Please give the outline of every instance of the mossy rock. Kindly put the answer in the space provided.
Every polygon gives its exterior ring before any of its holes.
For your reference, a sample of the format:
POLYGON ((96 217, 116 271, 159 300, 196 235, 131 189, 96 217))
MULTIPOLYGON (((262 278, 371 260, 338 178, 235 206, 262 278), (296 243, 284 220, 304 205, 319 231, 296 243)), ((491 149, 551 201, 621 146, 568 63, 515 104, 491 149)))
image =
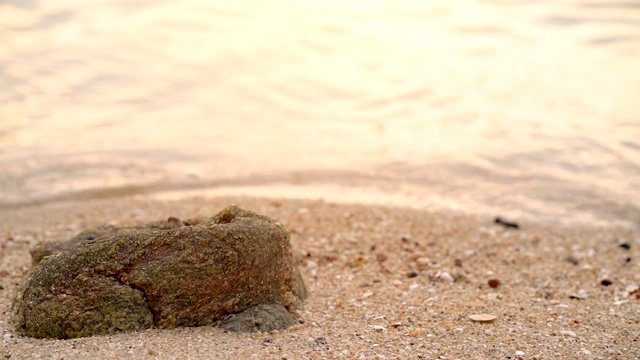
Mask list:
POLYGON ((141 330, 151 328, 171 328, 185 326, 219 325, 226 329, 237 331, 267 331, 284 328, 297 322, 291 312, 300 307, 307 294, 303 281, 293 262, 288 232, 275 220, 231 205, 213 217, 181 221, 175 218, 134 227, 105 226, 85 231, 66 241, 43 243, 32 250, 34 267, 20 287, 13 305, 13 319, 18 332, 29 337, 63 339, 141 330))

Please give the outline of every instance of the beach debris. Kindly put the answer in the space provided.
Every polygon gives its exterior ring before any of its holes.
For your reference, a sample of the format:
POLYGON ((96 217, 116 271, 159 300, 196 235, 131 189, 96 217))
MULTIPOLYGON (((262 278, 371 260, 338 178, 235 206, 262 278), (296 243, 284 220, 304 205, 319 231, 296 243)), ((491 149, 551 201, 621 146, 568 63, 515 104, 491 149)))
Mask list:
POLYGON ((494 278, 487 281, 488 285, 492 288, 497 288, 500 284, 501 283, 499 279, 496 279, 494 278))
POLYGON ((612 285, 612 281, 608 279, 604 278, 606 279, 601 280, 601 285, 605 286, 609 286, 612 285))
POLYGON ((482 313, 480 314, 474 314, 469 316, 470 319, 475 322, 490 322, 494 321, 497 317, 496 315, 482 313))
POLYGON ((574 338, 578 336, 577 335, 575 332, 568 330, 564 330, 560 331, 560 334, 565 336, 574 337, 574 338))
POLYGON ((525 356, 525 352, 519 350, 515 352, 515 356, 520 357, 521 357, 525 356))
POLYGON ((519 229, 519 225, 518 223, 506 220, 500 217, 496 217, 494 221, 497 224, 499 224, 505 227, 510 228, 519 229))
POLYGON ((213 217, 184 220, 174 218, 139 226, 125 227, 105 226, 85 231, 70 240, 40 244, 32 250, 34 268, 20 286, 12 307, 13 317, 17 332, 28 337, 62 339, 136 331, 149 328, 172 328, 186 326, 217 325, 232 331, 268 331, 282 329, 299 322, 291 312, 300 308, 307 294, 303 281, 293 262, 288 232, 276 220, 230 205, 213 217))
POLYGON ((622 243, 618 245, 621 248, 625 250, 629 250, 631 246, 630 244, 625 242, 626 243, 622 243))
POLYGON ((418 272, 414 271, 411 271, 407 273, 407 277, 409 278, 413 278, 418 276, 418 272))

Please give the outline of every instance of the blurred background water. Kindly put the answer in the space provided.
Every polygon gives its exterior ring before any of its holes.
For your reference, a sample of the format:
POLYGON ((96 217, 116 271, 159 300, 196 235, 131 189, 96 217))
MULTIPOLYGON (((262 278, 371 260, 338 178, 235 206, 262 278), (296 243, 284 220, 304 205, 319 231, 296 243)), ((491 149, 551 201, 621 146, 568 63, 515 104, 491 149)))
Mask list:
POLYGON ((484 1, 474 0, 410 1, 372 0, 364 1, 308 0, 268 2, 248 1, 76 1, 0 0, 0 207, 140 194, 144 196, 181 196, 197 194, 250 194, 262 196, 287 196, 444 209, 535 219, 587 223, 640 224, 640 1, 484 1))

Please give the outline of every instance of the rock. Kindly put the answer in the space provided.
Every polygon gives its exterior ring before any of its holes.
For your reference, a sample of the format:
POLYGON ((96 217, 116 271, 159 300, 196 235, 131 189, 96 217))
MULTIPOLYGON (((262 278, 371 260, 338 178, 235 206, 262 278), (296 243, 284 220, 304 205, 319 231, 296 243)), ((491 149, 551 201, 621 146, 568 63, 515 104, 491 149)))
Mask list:
POLYGON ((297 321, 290 311, 300 308, 307 295, 302 278, 293 263, 288 231, 273 219, 231 205, 213 217, 181 221, 175 218, 141 226, 125 227, 105 226, 82 232, 70 240, 43 244, 32 250, 34 267, 20 287, 12 308, 14 323, 19 334, 39 338, 72 338, 141 330, 153 327, 170 328, 186 326, 219 325, 232 331, 267 331, 286 328, 297 321))
POLYGON ((294 315, 288 312, 286 308, 279 304, 265 304, 255 306, 237 314, 231 314, 228 318, 221 321, 220 327, 228 331, 243 332, 256 332, 260 331, 265 332, 282 329, 286 328, 299 322, 294 315))

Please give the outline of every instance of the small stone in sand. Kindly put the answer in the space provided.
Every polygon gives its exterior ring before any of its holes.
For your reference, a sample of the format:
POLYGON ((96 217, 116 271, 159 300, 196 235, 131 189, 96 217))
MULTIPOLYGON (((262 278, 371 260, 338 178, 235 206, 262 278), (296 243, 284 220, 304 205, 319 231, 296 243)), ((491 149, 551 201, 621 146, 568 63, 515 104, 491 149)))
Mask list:
POLYGON ((492 279, 488 280, 488 285, 493 288, 497 288, 500 284, 500 280, 498 279, 492 279))
POLYGON ((583 300, 587 298, 587 294, 585 290, 581 290, 576 293, 569 296, 570 299, 579 300, 583 300))
POLYGON ((561 332, 560 330, 560 334, 567 336, 573 337, 577 337, 577 334, 575 332, 566 330, 562 330, 561 332))
POLYGON ((419 267, 428 267, 431 262, 430 258, 426 257, 419 257, 416 259, 416 263, 417 263, 419 267))
POLYGON ((475 322, 490 322, 494 321, 497 317, 497 316, 490 314, 475 314, 468 317, 475 322))
POLYGON ((618 246, 621 248, 627 250, 629 250, 631 246, 629 243, 622 243, 618 246))
POLYGON ((436 274, 435 278, 438 279, 443 282, 448 283, 453 283, 454 281, 454 279, 452 275, 451 275, 447 272, 440 272, 436 274))
POLYGON ((518 223, 506 220, 500 217, 496 217, 494 221, 497 224, 499 224, 507 228, 510 228, 519 229, 519 225, 518 223))
POLYGON ((579 259, 574 256, 570 256, 566 258, 567 259, 565 260, 574 265, 578 265, 579 263, 579 259))
POLYGON ((602 285, 605 286, 610 286, 612 283, 612 281, 608 279, 603 279, 601 282, 602 285))

